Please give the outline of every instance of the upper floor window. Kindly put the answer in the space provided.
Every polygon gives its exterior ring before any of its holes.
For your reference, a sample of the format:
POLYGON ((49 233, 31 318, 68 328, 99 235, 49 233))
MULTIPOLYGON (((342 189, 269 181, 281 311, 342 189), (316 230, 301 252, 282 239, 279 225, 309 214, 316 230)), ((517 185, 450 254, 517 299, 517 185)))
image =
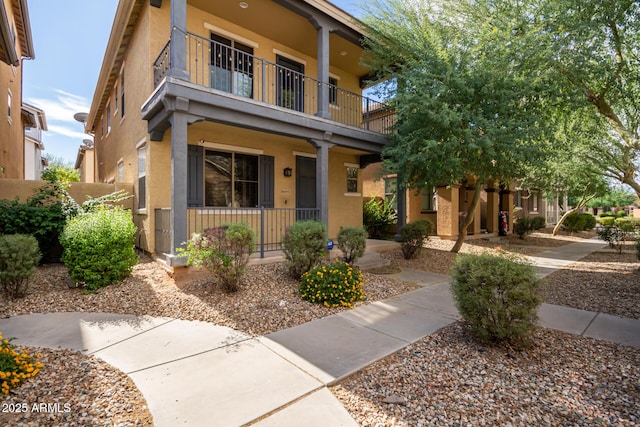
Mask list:
POLYGON ((329 103, 333 105, 337 105, 337 94, 338 88, 337 90, 338 81, 337 79, 333 77, 329 77, 329 103))
POLYGON ((112 104, 114 107, 113 106, 113 111, 114 115, 116 115, 118 110, 118 95, 119 91, 118 88, 118 84, 116 81, 116 83, 114 86, 113 95, 113 99, 112 104))
POLYGON ((138 209, 146 209, 146 145, 143 145, 138 148, 138 209))
POLYGON ((239 42, 211 33, 211 57, 210 61, 211 65, 210 82, 212 88, 246 97, 253 97, 253 48, 239 42))
POLYGON ((11 122, 12 98, 12 93, 10 89, 8 89, 8 94, 7 101, 8 99, 7 108, 7 116, 9 120, 9 122, 11 122))
POLYGON ((117 165, 117 182, 123 182, 124 180, 124 165, 123 160, 120 160, 117 165))
POLYGON ((124 117, 125 113, 125 84, 124 67, 121 71, 120 76, 120 105, 121 117, 124 117))
POLYGON ((109 105, 107 106, 106 115, 106 130, 107 134, 109 134, 111 130, 111 106, 109 105))

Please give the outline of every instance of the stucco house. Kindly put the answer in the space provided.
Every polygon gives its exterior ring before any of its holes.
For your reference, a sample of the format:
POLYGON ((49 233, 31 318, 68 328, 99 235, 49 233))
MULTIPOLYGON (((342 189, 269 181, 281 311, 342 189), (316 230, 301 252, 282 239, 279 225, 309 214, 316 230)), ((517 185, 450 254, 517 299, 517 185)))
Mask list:
POLYGON ((29 104, 23 102, 22 109, 22 118, 24 125, 24 179, 29 180, 40 180, 42 172, 47 164, 47 160, 42 157, 42 153, 45 149, 42 137, 42 132, 48 130, 45 113, 43 110, 29 104))
POLYGON ((25 132, 23 118, 22 100, 23 60, 35 58, 28 9, 26 0, 0 0, 0 178, 25 179, 25 132))
POLYGON ((377 159, 386 141, 384 137, 392 120, 389 114, 379 114, 382 105, 361 95, 368 71, 360 66, 362 29, 353 17, 325 0, 258 0, 214 2, 199 0, 120 0, 85 129, 94 136, 96 182, 133 181, 135 189, 135 220, 140 230, 138 244, 142 249, 164 256, 170 263, 175 261, 176 248, 197 230, 227 222, 246 222, 256 231, 261 251, 276 248, 287 226, 298 219, 315 218, 327 224, 330 237, 335 237, 342 226, 362 226, 362 168, 377 159))

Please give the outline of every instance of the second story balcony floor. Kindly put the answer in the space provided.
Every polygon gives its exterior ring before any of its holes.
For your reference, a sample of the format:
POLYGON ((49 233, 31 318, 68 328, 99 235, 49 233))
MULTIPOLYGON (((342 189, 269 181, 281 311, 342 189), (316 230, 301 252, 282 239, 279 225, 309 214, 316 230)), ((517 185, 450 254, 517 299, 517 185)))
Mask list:
MULTIPOLYGON (((186 41, 186 73, 190 83, 212 94, 220 94, 226 97, 237 98, 254 103, 277 107, 281 111, 286 110, 322 118, 354 128, 384 135, 390 132, 395 119, 395 113, 385 104, 341 87, 338 79, 330 76, 327 83, 305 73, 305 64, 296 61, 288 56, 276 54, 274 62, 254 55, 252 47, 213 34, 208 38, 195 34, 174 29, 172 37, 178 37, 186 41)), ((169 40, 158 55, 154 63, 154 87, 158 87, 171 72, 171 40, 169 40)))

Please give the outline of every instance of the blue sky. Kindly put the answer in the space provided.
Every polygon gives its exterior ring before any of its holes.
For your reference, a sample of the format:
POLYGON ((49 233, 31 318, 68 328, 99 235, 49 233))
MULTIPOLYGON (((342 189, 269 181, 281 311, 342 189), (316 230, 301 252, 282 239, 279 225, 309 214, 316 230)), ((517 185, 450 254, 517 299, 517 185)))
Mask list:
MULTIPOLYGON (((45 148, 44 154, 52 155, 73 164, 83 139, 88 138, 81 124, 73 119, 73 115, 78 112, 88 112, 93 95, 116 9, 118 0, 27 0, 36 60, 24 60, 23 101, 44 110, 49 130, 42 135, 45 148)), ((349 13, 358 14, 357 0, 332 0, 331 2, 349 13)))

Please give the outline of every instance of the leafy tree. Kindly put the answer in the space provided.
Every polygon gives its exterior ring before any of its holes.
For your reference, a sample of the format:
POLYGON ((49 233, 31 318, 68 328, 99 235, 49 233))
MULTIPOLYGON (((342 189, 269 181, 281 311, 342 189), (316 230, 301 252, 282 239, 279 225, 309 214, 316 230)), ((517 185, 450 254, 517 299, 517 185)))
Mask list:
POLYGON ((392 96, 392 103, 398 114, 397 130, 383 152, 386 170, 398 173, 399 185, 410 188, 421 188, 431 183, 449 185, 465 181, 474 187, 474 196, 470 202, 453 251, 458 252, 473 218, 483 184, 491 178, 497 181, 508 181, 521 175, 527 163, 535 162, 545 153, 538 142, 544 140, 545 82, 520 66, 525 53, 519 52, 518 45, 529 42, 518 35, 522 17, 518 12, 504 13, 492 3, 475 2, 390 0, 367 4, 365 22, 369 25, 372 37, 366 40, 367 55, 366 63, 379 79, 387 79, 383 95, 392 96))
POLYGON ((637 163, 640 152, 640 56, 637 51, 640 40, 640 3, 636 0, 599 1, 595 0, 542 0, 538 2, 528 2, 526 15, 532 17, 523 30, 529 34, 529 45, 523 47, 527 53, 527 67, 536 74, 546 74, 555 85, 558 96, 570 107, 566 113, 579 120, 585 132, 590 132, 594 137, 589 144, 583 139, 583 159, 597 165, 602 174, 631 187, 640 198, 640 186, 637 163))
POLYGON ((41 175, 41 179, 52 182, 80 182, 80 175, 79 171, 72 168, 71 166, 54 163, 50 163, 48 167, 43 170, 41 175))
POLYGON ((629 206, 637 200, 637 196, 626 191, 620 188, 610 189, 604 194, 591 200, 586 206, 593 208, 604 207, 608 208, 629 206))

